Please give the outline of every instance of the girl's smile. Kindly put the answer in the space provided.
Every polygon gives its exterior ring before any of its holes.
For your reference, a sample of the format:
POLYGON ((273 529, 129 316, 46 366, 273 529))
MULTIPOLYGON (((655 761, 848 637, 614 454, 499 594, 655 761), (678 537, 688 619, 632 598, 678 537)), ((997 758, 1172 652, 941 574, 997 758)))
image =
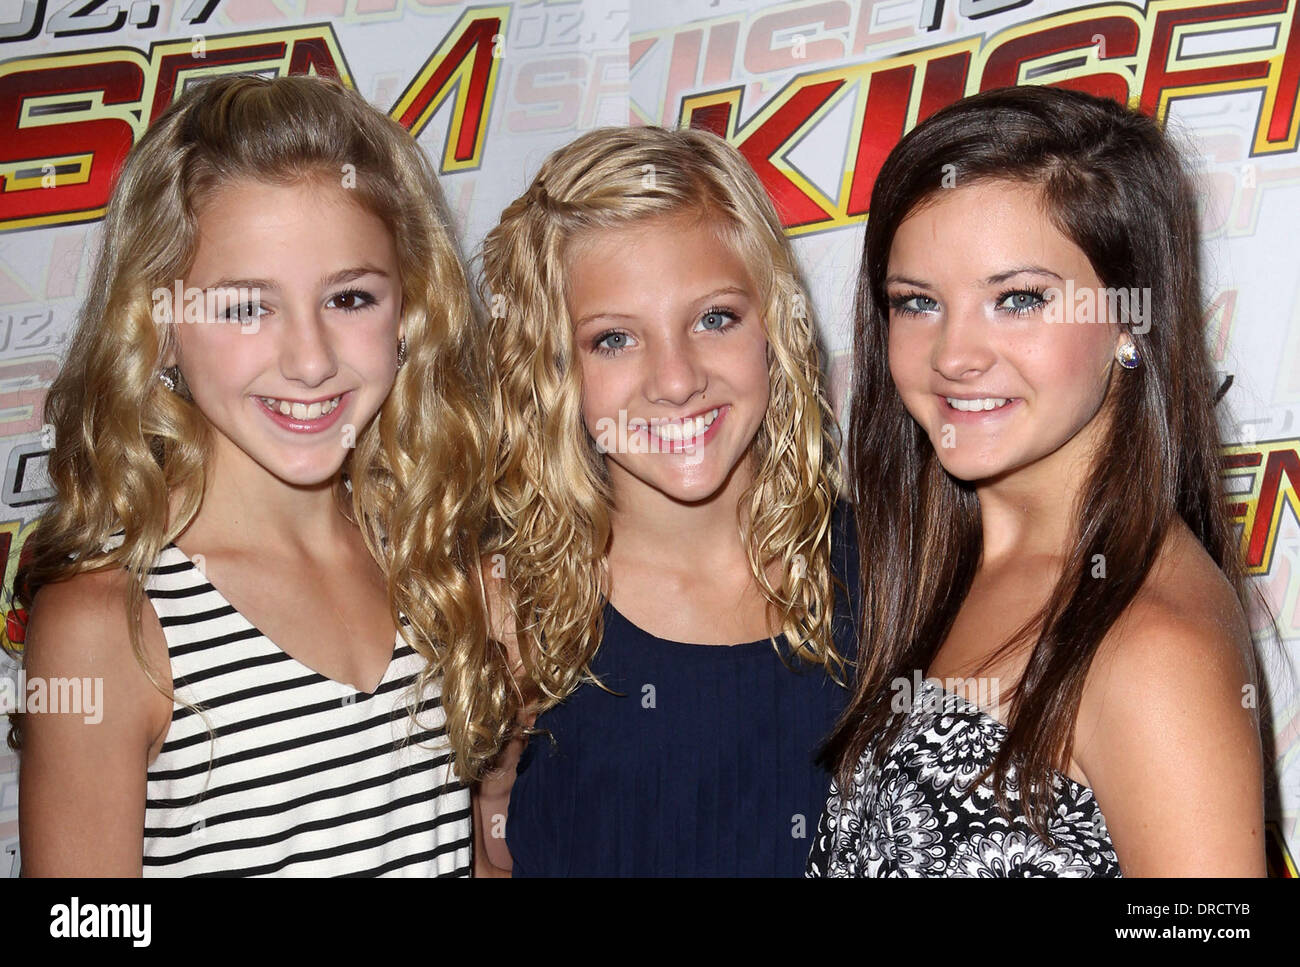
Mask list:
POLYGON ((253 397, 276 424, 296 433, 319 433, 331 427, 340 417, 343 411, 343 400, 350 395, 350 391, 332 397, 307 401, 260 396, 253 397))
POLYGON ((634 426, 650 440, 652 447, 660 451, 681 452, 691 452, 696 448, 704 446, 715 437, 729 406, 723 406, 679 419, 656 417, 648 421, 635 419, 629 422, 629 426, 634 426))
POLYGON ((1017 397, 977 396, 973 395, 953 396, 938 394, 941 401, 941 408, 945 419, 949 422, 960 424, 971 424, 986 423, 1010 417, 1015 414, 1023 401, 1017 397))

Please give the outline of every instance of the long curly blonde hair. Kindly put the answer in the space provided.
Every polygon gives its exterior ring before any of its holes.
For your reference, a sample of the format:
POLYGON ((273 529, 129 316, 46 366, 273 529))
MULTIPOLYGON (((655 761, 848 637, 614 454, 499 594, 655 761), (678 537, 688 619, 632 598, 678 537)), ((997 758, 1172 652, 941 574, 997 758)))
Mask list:
POLYGON ((474 662, 482 659, 487 623, 481 600, 478 543, 486 507, 481 485, 485 436, 475 377, 480 367, 471 337, 476 324, 469 283, 442 211, 442 196, 426 155, 402 127, 335 79, 230 75, 203 83, 173 104, 150 126, 124 163, 103 220, 101 249, 68 356, 47 397, 46 420, 55 430, 48 471, 57 496, 26 545, 31 557, 20 572, 15 594, 29 606, 41 586, 85 572, 121 567, 129 574, 127 611, 134 654, 156 685, 165 690, 143 656, 139 623, 145 580, 161 549, 187 527, 203 501, 210 444, 208 423, 187 395, 167 390, 157 375, 175 337, 172 326, 154 323, 151 292, 185 276, 196 252, 197 209, 212 190, 237 178, 276 184, 315 178, 354 182, 353 197, 391 230, 399 259, 407 358, 377 416, 359 433, 337 484, 340 506, 358 525, 368 548, 385 574, 392 620, 409 619, 403 635, 428 662, 417 683, 421 693, 440 678, 447 732, 462 778, 474 776, 499 728, 479 725, 483 710, 474 662), (122 543, 106 549, 106 539, 120 529, 122 543), (179 512, 171 518, 168 496, 176 494, 179 512))
POLYGON ((487 329, 490 407, 490 527, 483 549, 505 572, 504 592, 531 695, 502 678, 490 682, 501 701, 539 712, 561 701, 591 675, 589 665, 602 639, 611 496, 606 465, 582 421, 580 372, 565 297, 565 246, 585 233, 681 213, 700 214, 732 246, 758 288, 769 349, 770 404, 751 451, 754 479, 741 498, 737 521, 755 582, 776 618, 790 653, 839 673, 844 666, 831 635, 830 520, 839 489, 838 432, 824 392, 820 350, 791 249, 774 208, 754 172, 732 147, 706 131, 647 128, 604 128, 584 134, 546 159, 528 191, 508 206, 484 243, 480 286, 491 317, 487 329), (775 585, 768 575, 778 561, 782 580, 775 585))

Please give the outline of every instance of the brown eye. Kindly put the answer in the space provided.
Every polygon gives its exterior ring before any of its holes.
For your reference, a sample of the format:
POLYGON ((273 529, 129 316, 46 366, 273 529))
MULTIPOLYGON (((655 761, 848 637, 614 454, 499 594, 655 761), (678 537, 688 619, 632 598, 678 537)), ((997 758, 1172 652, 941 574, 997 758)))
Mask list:
POLYGON ((255 302, 244 302, 226 309, 221 315, 225 318, 232 321, 243 321, 252 319, 262 314, 262 306, 255 302))
POLYGON ((336 294, 330 301, 331 306, 346 312, 354 312, 375 304, 376 300, 366 291, 353 289, 336 294), (342 303, 335 306, 334 303, 342 303))

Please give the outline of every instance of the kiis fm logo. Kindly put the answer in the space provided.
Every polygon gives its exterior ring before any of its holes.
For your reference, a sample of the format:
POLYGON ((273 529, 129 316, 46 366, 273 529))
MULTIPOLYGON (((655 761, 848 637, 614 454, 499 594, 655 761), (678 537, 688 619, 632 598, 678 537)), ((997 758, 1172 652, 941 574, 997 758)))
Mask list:
POLYGON ((1250 0, 1229 4, 1214 0, 1151 0, 1145 7, 1118 3, 1096 4, 1015 24, 988 36, 975 36, 886 58, 872 57, 870 48, 918 34, 916 30, 875 28, 872 4, 832 0, 729 15, 632 37, 630 71, 662 54, 669 62, 657 107, 633 109, 644 123, 684 123, 716 132, 736 146, 758 173, 792 235, 859 223, 867 214, 872 185, 888 152, 907 131, 941 108, 965 96, 993 88, 1028 83, 1053 84, 1131 103, 1163 122, 1173 99, 1258 91, 1261 106, 1250 151, 1252 157, 1296 150, 1300 79, 1300 22, 1297 0, 1250 0), (785 154, 846 98, 853 104, 850 134, 835 197, 829 197, 786 160, 785 154), (774 75, 820 62, 825 66, 802 71, 740 121, 743 86, 736 74, 774 75), (1262 46, 1234 41, 1245 29, 1264 38, 1262 46))
MULTIPOLYGON (((353 83, 332 27, 328 23, 203 38, 201 51, 191 39, 155 43, 147 55, 125 47, 17 59, 0 64, 0 231, 96 220, 102 217, 118 167, 149 124, 196 79, 237 69, 278 75, 316 73, 353 83)), ((388 113, 417 138, 437 109, 454 93, 455 99, 441 163, 442 174, 479 167, 510 6, 468 8, 436 48, 388 113)))

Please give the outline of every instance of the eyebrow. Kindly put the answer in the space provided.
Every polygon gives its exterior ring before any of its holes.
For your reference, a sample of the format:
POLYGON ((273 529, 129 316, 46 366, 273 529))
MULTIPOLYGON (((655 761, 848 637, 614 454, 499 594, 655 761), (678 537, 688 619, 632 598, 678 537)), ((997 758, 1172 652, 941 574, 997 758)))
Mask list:
MULTIPOLYGON (((737 295, 752 300, 752 296, 745 288, 737 286, 725 286, 712 291, 693 300, 693 305, 699 305, 710 302, 726 295, 737 295)), ((595 320, 602 319, 633 319, 637 317, 633 314, 602 311, 585 314, 573 324, 575 330, 595 320)))
MULTIPOLYGON (((385 278, 389 278, 389 273, 375 266, 361 265, 337 271, 321 278, 318 284, 320 288, 326 288, 339 284, 346 283, 367 275, 377 275, 385 278)), ((271 280, 250 278, 240 279, 228 279, 217 280, 203 288, 210 289, 255 289, 278 290, 278 285, 271 280)))
POLYGON ((996 285, 1018 275, 1026 274, 1046 276, 1060 281, 1064 281, 1059 274, 1043 266, 1029 265, 1012 268, 985 278, 985 285, 996 285))
MULTIPOLYGON (((1037 275, 1049 277, 1060 281, 1064 281, 1059 274, 1043 266, 1029 265, 1016 267, 992 275, 982 280, 985 285, 991 286, 1000 284, 1018 275, 1025 274, 1037 275)), ((885 285, 897 284, 908 285, 918 288, 930 288, 929 284, 900 275, 895 274, 888 276, 885 280, 885 285)))

